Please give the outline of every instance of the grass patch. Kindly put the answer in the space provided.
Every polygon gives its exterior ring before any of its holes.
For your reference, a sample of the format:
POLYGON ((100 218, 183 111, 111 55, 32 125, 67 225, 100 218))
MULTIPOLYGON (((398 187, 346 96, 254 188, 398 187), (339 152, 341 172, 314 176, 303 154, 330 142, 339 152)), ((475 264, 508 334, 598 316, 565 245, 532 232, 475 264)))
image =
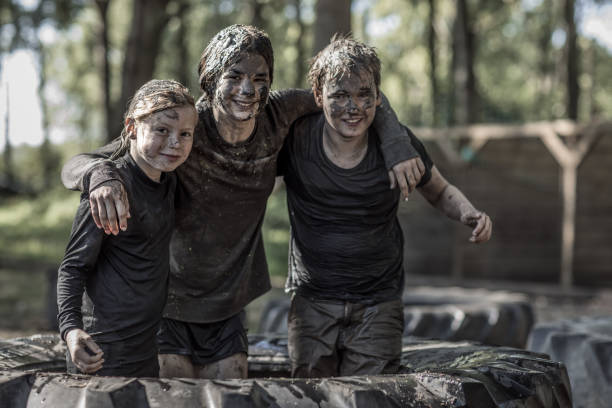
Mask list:
POLYGON ((60 263, 68 240, 73 218, 79 201, 79 194, 62 189, 58 189, 34 198, 26 197, 16 198, 4 203, 0 208, 0 267, 7 266, 26 269, 34 265, 52 266, 60 263))

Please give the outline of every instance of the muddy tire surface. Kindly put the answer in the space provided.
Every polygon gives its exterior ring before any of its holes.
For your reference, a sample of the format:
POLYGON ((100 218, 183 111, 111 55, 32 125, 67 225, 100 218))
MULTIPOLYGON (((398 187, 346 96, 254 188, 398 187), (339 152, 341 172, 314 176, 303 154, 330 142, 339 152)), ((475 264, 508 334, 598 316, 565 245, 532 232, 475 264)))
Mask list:
POLYGON ((574 396, 574 407, 579 408, 609 408, 612 404, 612 317, 587 317, 540 324, 535 327, 530 336, 528 345, 529 349, 546 353, 554 359, 562 362, 566 365, 574 396))
POLYGON ((429 341, 405 338, 402 361, 404 365, 402 372, 396 375, 300 379, 281 378, 289 371, 285 337, 250 336, 249 376, 256 377, 267 374, 271 377, 236 380, 153 379, 145 378, 96 377, 55 372, 38 371, 33 367, 51 367, 56 370, 59 357, 63 355, 59 339, 46 338, 47 352, 36 348, 42 343, 27 338, 0 342, 5 352, 0 357, 0 402, 2 407, 53 407, 84 406, 96 408, 109 407, 168 407, 177 408, 198 406, 235 408, 248 407, 430 407, 571 408, 571 396, 567 374, 564 366, 547 358, 544 354, 509 348, 495 347, 466 342, 451 342, 429 341), (5 351, 18 348, 24 356, 18 357, 5 351))
MULTIPOLYGON (((417 287, 409 290, 403 295, 405 328, 404 335, 443 340, 466 340, 482 342, 486 344, 516 347, 525 347, 529 333, 534 323, 534 313, 528 298, 521 294, 481 289, 417 287)), ((287 334, 287 319, 290 303, 288 296, 278 299, 272 299, 263 310, 258 331, 262 333, 287 334)))

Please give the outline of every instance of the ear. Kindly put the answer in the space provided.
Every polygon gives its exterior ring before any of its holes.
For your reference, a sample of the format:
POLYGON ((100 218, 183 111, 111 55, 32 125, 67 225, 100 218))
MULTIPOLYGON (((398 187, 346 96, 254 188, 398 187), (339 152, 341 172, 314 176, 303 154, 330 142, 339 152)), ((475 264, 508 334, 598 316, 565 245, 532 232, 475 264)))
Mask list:
POLYGON ((125 121, 125 128, 128 135, 130 139, 136 139, 136 129, 135 122, 133 118, 126 118, 125 121))
POLYGON ((323 99, 321 90, 317 89, 313 87, 312 89, 316 105, 320 108, 324 107, 323 106, 323 99))
POLYGON ((376 104, 377 108, 382 102, 382 94, 380 90, 381 89, 377 89, 377 93, 376 104))

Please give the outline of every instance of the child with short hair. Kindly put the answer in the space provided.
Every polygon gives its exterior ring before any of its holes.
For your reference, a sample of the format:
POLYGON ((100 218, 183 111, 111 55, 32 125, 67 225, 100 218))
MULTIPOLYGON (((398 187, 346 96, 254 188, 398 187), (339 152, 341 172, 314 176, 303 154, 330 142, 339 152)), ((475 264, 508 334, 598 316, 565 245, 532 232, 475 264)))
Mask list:
POLYGON ((130 187, 126 189, 131 203, 129 229, 115 236, 106 234, 96 226, 91 214, 88 193, 83 194, 75 218, 66 252, 58 273, 58 318, 61 337, 68 345, 67 359, 68 371, 109 376, 134 376, 157 377, 159 373, 156 336, 166 299, 169 270, 169 243, 174 224, 174 199, 177 182, 173 171, 187 159, 191 149, 197 118, 194 101, 187 88, 173 80, 151 80, 136 92, 126 113, 120 146, 112 156, 123 181, 130 187))
MULTIPOLYGON (((397 217, 400 192, 397 188, 390 190, 378 136, 372 124, 380 98, 380 62, 373 48, 349 38, 334 38, 329 45, 314 58, 308 74, 317 103, 324 112, 302 118, 294 123, 279 159, 279 171, 284 174, 291 227, 289 270, 287 289, 293 292, 288 324, 289 332, 289 352, 293 377, 317 377, 393 373, 399 369, 404 319, 401 297, 404 286, 403 253, 403 236, 397 217)), ((472 242, 483 242, 489 239, 491 232, 491 221, 485 214, 476 210, 457 188, 451 185, 440 175, 420 141, 408 131, 412 142, 427 169, 416 188, 433 205, 450 217, 473 227, 472 242)))

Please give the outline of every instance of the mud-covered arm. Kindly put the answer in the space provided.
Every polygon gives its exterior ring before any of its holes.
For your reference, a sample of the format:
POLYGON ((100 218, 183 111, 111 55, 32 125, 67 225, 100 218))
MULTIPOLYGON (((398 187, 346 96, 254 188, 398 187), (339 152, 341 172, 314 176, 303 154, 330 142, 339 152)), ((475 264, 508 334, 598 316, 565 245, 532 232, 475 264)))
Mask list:
POLYGON ((431 172, 431 177, 429 181, 419 188, 419 191, 429 203, 450 218, 460 222, 469 227, 473 228, 470 242, 479 243, 485 242, 490 239, 492 231, 492 222, 489 216, 483 212, 476 209, 463 193, 456 187, 448 182, 434 165, 431 172))
POLYGON ((89 194, 91 212, 95 225, 99 228, 104 229, 105 233, 117 235, 120 230, 127 230, 127 220, 130 216, 127 195, 124 182, 114 162, 108 159, 115 150, 119 147, 120 141, 117 139, 111 143, 100 148, 91 153, 79 154, 68 161, 62 170, 62 182, 68 189, 77 189, 89 194))
POLYGON ((57 293, 58 313, 58 320, 61 338, 65 339, 66 333, 75 328, 82 329, 83 325, 81 312, 82 300, 87 275, 93 271, 104 239, 104 234, 96 227, 91 216, 88 200, 85 196, 81 201, 75 217, 70 237, 63 260, 58 271, 57 293))
POLYGON ((398 120, 397 116, 391 107, 388 100, 385 95, 381 93, 382 98, 382 102, 377 108, 373 124, 379 136, 381 143, 381 148, 387 169, 390 170, 397 164, 404 161, 419 157, 417 150, 411 144, 409 135, 407 131, 398 120))
POLYGON ((408 129, 401 125, 387 98, 381 93, 382 101, 377 108, 375 117, 372 125, 376 130, 379 136, 381 144, 381 149, 389 175, 391 189, 393 189, 397 183, 402 193, 403 197, 407 200, 409 195, 419 184, 426 170, 421 156, 411 141, 411 134, 408 129))
POLYGON ((66 188, 83 192, 88 192, 93 190, 105 182, 111 180, 117 180, 122 181, 120 176, 116 169, 115 164, 108 159, 114 151, 118 148, 120 141, 117 139, 112 142, 90 153, 84 153, 74 156, 63 166, 61 174, 62 182, 66 188))

